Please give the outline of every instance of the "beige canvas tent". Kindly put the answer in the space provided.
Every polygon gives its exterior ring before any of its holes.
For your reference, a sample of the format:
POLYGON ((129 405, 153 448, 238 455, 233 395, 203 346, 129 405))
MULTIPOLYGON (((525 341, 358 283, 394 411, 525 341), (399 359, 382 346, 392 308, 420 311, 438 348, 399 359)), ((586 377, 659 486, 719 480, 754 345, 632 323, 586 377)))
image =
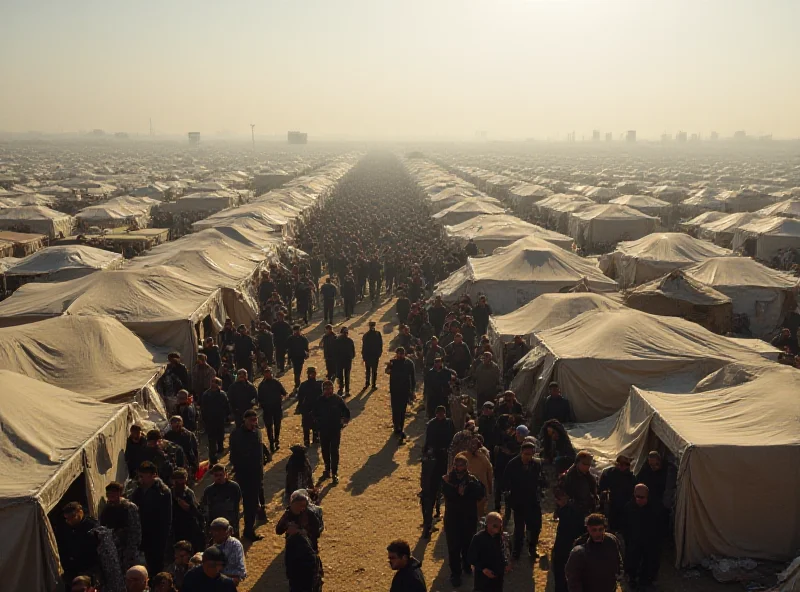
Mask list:
POLYGON ((666 275, 637 287, 625 296, 625 303, 632 308, 655 315, 680 317, 696 323, 717 334, 726 334, 732 330, 733 305, 730 298, 708 286, 689 278, 678 268, 666 275))
POLYGON ((750 331, 755 337, 771 338, 780 325, 787 313, 795 309, 797 305, 796 296, 800 281, 796 278, 769 268, 749 258, 743 257, 723 257, 710 259, 684 270, 688 278, 707 285, 732 299, 734 315, 747 315, 750 331))
POLYGON ((800 474, 796 469, 800 464, 800 374, 797 370, 773 365, 762 366, 750 372, 738 372, 734 383, 712 377, 710 390, 688 394, 670 394, 631 387, 629 399, 619 413, 602 421, 573 427, 570 433, 574 446, 594 452, 598 468, 611 465, 618 454, 626 454, 634 460, 634 470, 645 464, 648 450, 663 447, 676 458, 678 470, 673 532, 676 546, 676 565, 681 566, 696 565, 711 554, 721 557, 746 557, 763 560, 786 561, 793 559, 800 545, 800 495, 800 474))
POLYGON ((673 204, 651 196, 643 195, 624 195, 608 201, 608 203, 623 205, 637 209, 639 211, 652 216, 657 216, 663 219, 669 217, 673 209, 673 204))
POLYGON ((783 217, 775 216, 753 221, 736 229, 732 243, 732 248, 737 251, 741 249, 744 253, 763 261, 770 262, 784 250, 800 248, 800 220, 783 217))
POLYGON ((0 229, 29 233, 43 234, 50 238, 65 237, 70 235, 75 225, 75 219, 71 216, 43 206, 25 206, 13 208, 0 209, 0 229))
POLYGON ((542 294, 566 291, 584 278, 594 290, 602 292, 615 292, 618 284, 602 274, 599 270, 581 257, 535 237, 520 239, 508 247, 498 248, 493 255, 483 258, 469 258, 466 265, 438 284, 434 293, 442 296, 445 301, 455 301, 467 293, 475 302, 480 294, 486 295, 495 314, 507 314, 542 294))
POLYGON ((730 248, 736 231, 740 227, 755 221, 763 219, 757 214, 746 212, 730 214, 717 220, 702 225, 697 229, 698 237, 711 242, 719 246, 730 248))
POLYGON ((0 484, 0 572, 4 589, 11 591, 52 592, 60 581, 58 551, 48 513, 58 507, 64 495, 77 479, 81 479, 89 512, 96 516, 105 485, 114 480, 124 481, 127 475, 124 452, 129 425, 134 421, 130 405, 103 403, 7 370, 0 370, 0 382, 3 386, 3 394, 0 398, 0 471, 5 477, 0 484))
POLYGON ((613 414, 624 405, 631 385, 673 391, 688 391, 710 373, 732 362, 749 360, 760 364, 764 359, 751 349, 737 346, 721 336, 711 333, 698 325, 679 318, 657 316, 626 308, 615 311, 589 311, 557 327, 536 334, 533 350, 517 365, 518 373, 510 387, 537 418, 550 381, 556 380, 571 402, 578 421, 595 421, 613 414))
POLYGON ((61 281, 78 278, 103 269, 116 269, 122 266, 124 260, 121 254, 83 245, 60 245, 46 248, 22 259, 6 271, 6 277, 9 284, 9 289, 34 280, 61 281))
POLYGON ((550 231, 511 215, 502 214, 500 215, 483 215, 472 218, 458 225, 445 227, 445 231, 449 237, 465 243, 470 239, 474 240, 477 246, 486 254, 492 253, 496 248, 508 246, 520 239, 528 237, 535 237, 546 241, 564 249, 570 249, 573 241, 570 237, 550 231))
POLYGON ((755 213, 763 217, 779 216, 791 218, 800 218, 800 199, 796 198, 793 198, 788 200, 779 202, 761 209, 755 213))
POLYGON ((480 198, 466 198, 466 199, 436 213, 431 217, 444 225, 453 226, 482 215, 498 215, 507 213, 505 209, 480 198))
POLYGON ((617 280, 621 287, 628 287, 642 284, 660 277, 675 269, 687 267, 711 257, 730 256, 732 252, 708 242, 693 238, 683 233, 652 233, 638 240, 619 243, 613 252, 600 256, 599 267, 607 276, 617 280))
POLYGON ((580 247, 588 249, 597 249, 612 245, 623 240, 635 240, 653 232, 658 222, 658 218, 647 215, 632 208, 623 205, 609 204, 602 204, 572 213, 569 220, 569 233, 575 240, 576 244, 580 247))
POLYGON ((702 225, 717 221, 727 216, 724 212, 718 211, 708 211, 694 217, 686 221, 679 223, 679 227, 695 238, 698 236, 698 230, 702 225))

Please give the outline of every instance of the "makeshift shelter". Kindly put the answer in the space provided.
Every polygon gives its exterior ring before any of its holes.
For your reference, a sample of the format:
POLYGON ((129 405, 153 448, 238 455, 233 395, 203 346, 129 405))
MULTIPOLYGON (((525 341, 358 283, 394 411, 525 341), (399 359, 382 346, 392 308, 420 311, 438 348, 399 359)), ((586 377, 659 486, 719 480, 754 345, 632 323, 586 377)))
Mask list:
POLYGON ((204 336, 215 335, 221 328, 226 316, 236 317, 225 309, 221 290, 206 278, 188 275, 175 267, 161 266, 98 272, 78 279, 56 283, 30 283, 23 286, 0 304, 0 327, 19 325, 65 315, 111 315, 144 340, 154 345, 167 347, 179 352, 187 363, 192 361, 204 336))
POLYGON ((733 213, 738 212, 754 212, 770 205, 776 202, 776 198, 768 194, 749 188, 743 188, 738 190, 723 191, 717 197, 723 204, 724 211, 733 213))
POLYGON ((687 267, 711 257, 730 256, 732 252, 705 241, 699 240, 682 233, 653 233, 635 241, 619 243, 613 252, 600 256, 599 267, 607 276, 617 280, 621 287, 628 287, 638 285, 659 278, 673 270, 687 267))
POLYGON ((649 191, 654 197, 672 204, 677 204, 688 198, 688 191, 686 188, 666 185, 651 187, 649 191))
POLYGON ((79 211, 75 217, 83 228, 95 226, 101 228, 116 228, 134 225, 140 228, 145 228, 149 225, 152 208, 161 204, 157 200, 144 196, 137 197, 121 196, 109 200, 104 203, 87 207, 79 211))
POLYGON ((583 195, 597 203, 607 203, 619 195, 618 191, 612 188, 604 187, 592 187, 587 189, 583 193, 583 195))
POLYGON ((285 236, 291 234, 290 228, 291 220, 284 213, 280 213, 268 202, 254 202, 243 206, 224 210, 193 223, 192 228, 196 231, 212 228, 218 225, 231 224, 246 219, 272 228, 285 236))
POLYGON ((628 206, 648 215, 660 217, 663 221, 668 221, 674 207, 672 203, 646 195, 625 195, 612 199, 608 203, 628 206))
POLYGON ((569 221, 569 233, 575 240, 578 247, 593 250, 601 250, 624 240, 635 240, 654 232, 658 222, 658 218, 647 215, 627 206, 614 204, 600 204, 571 214, 569 221))
POLYGON ((441 295, 445 301, 455 301, 467 293, 475 302, 481 294, 486 295, 495 314, 506 314, 529 302, 541 294, 565 291, 585 279, 593 289, 602 292, 615 292, 618 284, 605 276, 595 267, 576 255, 536 237, 530 237, 519 240, 507 247, 498 248, 492 256, 481 258, 469 258, 466 265, 456 271, 436 286, 434 294, 441 295))
POLYGON ((761 339, 755 338, 728 337, 726 338, 741 346, 749 348, 756 352, 764 358, 773 362, 777 362, 783 351, 773 346, 769 343, 761 339))
POLYGON ((444 225, 454 226, 473 218, 484 215, 497 215, 506 213, 505 209, 479 198, 468 198, 434 214, 432 218, 444 225))
POLYGON ((0 572, 5 589, 38 592, 51 592, 61 585, 59 556, 53 529, 47 514, 67 501, 63 498, 68 491, 76 492, 91 515, 97 516, 105 486, 112 481, 124 481, 127 475, 124 452, 129 427, 135 419, 130 405, 104 403, 7 370, 0 370, 3 395, 0 399, 0 470, 5 477, 0 485, 0 572))
POLYGON ((461 187, 453 187, 432 195, 429 199, 431 211, 438 212, 469 199, 476 199, 498 207, 503 204, 498 199, 479 192, 461 187))
POLYGON ((772 262, 773 258, 780 255, 782 251, 800 248, 800 220, 777 216, 753 221, 736 229, 732 243, 732 248, 737 251, 741 249, 744 254, 768 262, 772 262))
POLYGON ((475 217, 455 226, 446 226, 445 230, 448 236, 464 243, 471 239, 486 254, 492 253, 496 248, 507 246, 520 239, 532 236, 544 240, 564 249, 570 249, 573 241, 570 237, 550 231, 511 215, 503 214, 499 215, 484 215, 475 217))
POLYGON ((43 206, 24 206, 14 208, 0 209, 0 229, 8 230, 25 233, 43 234, 50 238, 65 237, 70 235, 75 225, 75 219, 71 216, 43 206))
POLYGON ((791 218, 800 218, 800 199, 796 198, 793 198, 788 200, 779 202, 761 209, 756 212, 757 215, 764 217, 779 216, 791 218))
POLYGON ((694 237, 698 237, 698 230, 702 225, 717 221, 727 216, 724 212, 718 211, 708 211, 694 217, 684 222, 679 223, 679 227, 685 231, 690 235, 694 237))
POLYGON ((721 336, 712 333, 696 324, 679 318, 656 316, 628 308, 614 311, 590 311, 554 328, 536 333, 533 350, 517 364, 518 373, 510 387, 538 420, 549 382, 556 380, 569 398, 578 422, 595 421, 611 415, 624 405, 631 385, 678 392, 689 390, 710 373, 730 363, 738 361, 763 362, 762 358, 751 349, 737 346, 721 336))
POLYGON ((532 206, 534 217, 543 224, 560 232, 568 232, 569 213, 581 210, 596 205, 591 199, 582 195, 559 193, 553 195, 538 202, 532 206))
POLYGON ((655 315, 680 317, 696 323, 717 334, 726 334, 732 330, 733 305, 730 298, 708 286, 689 278, 679 269, 675 269, 666 275, 636 288, 626 295, 625 302, 629 307, 655 315))
MULTIPOLYGON (((661 448, 674 456, 677 467, 677 488, 674 506, 674 534, 677 567, 695 565, 711 555, 719 557, 746 557, 759 560, 790 561, 800 547, 800 530, 797 526, 800 515, 800 474, 795 468, 800 465, 800 401, 797 397, 800 375, 797 370, 762 363, 751 372, 738 372, 734 382, 712 376, 708 386, 690 394, 672 394, 631 386, 629 399, 619 413, 602 421, 573 427, 569 433, 575 447, 593 452, 598 470, 611 465, 618 453, 632 457, 635 472, 646 463, 649 450, 661 448), (769 503, 764 502, 768 491, 769 503)), ((719 372, 726 378, 733 373, 719 372)))
POLYGON ((707 188, 686 199, 680 203, 680 210, 683 215, 690 215, 694 216, 709 210, 722 212, 727 211, 725 202, 719 198, 719 193, 713 190, 707 188))
POLYGON ((216 213, 236 205, 237 200, 235 194, 228 192, 225 193, 199 192, 183 196, 172 202, 163 202, 159 208, 159 212, 174 214, 187 214, 205 212, 216 213))
POLYGON ((20 260, 5 272, 9 285, 10 290, 14 283, 14 289, 25 283, 32 281, 63 281, 77 278, 104 269, 115 269, 121 267, 124 260, 122 255, 104 250, 82 245, 65 245, 48 247, 20 260))
POLYGON ((519 211, 530 211, 533 204, 552 195, 553 191, 540 185, 523 183, 509 188, 507 192, 508 198, 515 209, 519 211))
POLYGON ((709 286, 731 298, 734 315, 745 315, 752 335, 759 337, 771 337, 780 326, 785 315, 797 307, 796 295, 800 281, 796 278, 769 268, 749 258, 743 257, 722 257, 710 259, 684 270, 689 278, 709 286))
POLYGON ((0 243, 5 253, 8 249, 6 243, 12 244, 12 253, 14 257, 23 258, 44 248, 47 239, 47 235, 7 231, 0 231, 0 243))
POLYGON ((763 219, 755 213, 743 212, 728 215, 715 221, 704 224, 699 227, 697 231, 699 238, 710 241, 719 246, 730 248, 737 229, 754 221, 763 219))

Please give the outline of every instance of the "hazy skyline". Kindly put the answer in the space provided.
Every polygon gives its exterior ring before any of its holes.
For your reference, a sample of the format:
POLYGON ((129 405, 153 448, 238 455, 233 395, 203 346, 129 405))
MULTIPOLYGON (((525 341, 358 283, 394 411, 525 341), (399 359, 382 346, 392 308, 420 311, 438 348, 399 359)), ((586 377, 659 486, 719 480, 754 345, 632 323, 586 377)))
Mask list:
POLYGON ((247 135, 253 122, 258 134, 281 134, 292 128, 312 135, 381 138, 470 138, 480 129, 497 139, 591 134, 592 128, 616 133, 635 128, 641 137, 658 137, 663 131, 731 135, 735 130, 800 138, 800 39, 795 30, 800 18, 800 2, 793 0, 677 0, 673 2, 576 0, 329 0, 232 0, 228 2, 170 0, 138 2, 4 0, 0 9, 0 130, 66 132, 96 128, 147 134, 149 117, 160 134, 182 134, 190 130, 212 135, 221 130, 247 135))

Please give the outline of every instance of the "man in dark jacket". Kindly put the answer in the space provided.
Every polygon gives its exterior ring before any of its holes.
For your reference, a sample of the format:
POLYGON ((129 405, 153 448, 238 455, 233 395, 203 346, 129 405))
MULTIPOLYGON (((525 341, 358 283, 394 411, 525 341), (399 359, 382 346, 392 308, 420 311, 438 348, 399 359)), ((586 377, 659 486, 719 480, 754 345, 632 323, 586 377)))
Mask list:
POLYGON ((332 283, 332 279, 328 276, 325 283, 320 288, 320 293, 322 297, 323 303, 324 322, 333 324, 333 315, 335 299, 337 294, 336 286, 332 283))
POLYGON ((78 502, 70 502, 63 507, 64 523, 59 525, 55 533, 61 564, 64 571, 62 578, 68 587, 74 578, 80 575, 95 576, 99 570, 98 554, 97 550, 98 538, 90 532, 98 526, 98 522, 94 519, 85 515, 83 508, 78 502))
POLYGON ((130 499, 139 509, 142 529, 141 548, 144 553, 148 570, 154 574, 163 571, 165 550, 172 524, 172 496, 169 488, 157 475, 156 466, 149 462, 143 462, 138 471, 139 484, 130 499))
POLYGON ((405 348, 399 347, 396 351, 396 357, 387 363, 386 372, 390 377, 390 398, 394 431, 401 441, 405 441, 404 425, 407 406, 413 398, 416 385, 416 372, 413 362, 406 358, 405 348))
POLYGON ((125 459, 128 469, 129 477, 135 478, 138 467, 145 459, 145 454, 146 440, 142 432, 141 426, 135 424, 130 427, 130 434, 127 439, 125 453, 125 459))
POLYGON ((555 585, 555 592, 567 592, 567 583, 565 573, 565 567, 575 540, 585 532, 584 518, 582 513, 574 507, 565 491, 557 488, 554 493, 556 508, 555 515, 558 520, 557 530, 552 552, 552 569, 555 585))
POLYGON ((236 426, 240 428, 243 423, 244 413, 248 410, 253 408, 258 394, 256 388, 248 379, 248 372, 244 369, 237 370, 237 379, 229 388, 227 393, 233 413, 236 426))
POLYGON ((218 456, 222 454, 224 446, 225 429, 228 424, 231 413, 231 406, 227 394, 222 390, 222 379, 216 376, 212 381, 211 388, 203 394, 200 400, 200 405, 205 425, 205 429, 208 441, 209 457, 210 464, 216 464, 218 456))
POLYGON ((433 363, 432 367, 425 372, 423 392, 425 400, 427 418, 433 417, 436 408, 442 405, 447 406, 451 389, 452 380, 455 375, 454 371, 444 366, 442 358, 436 358, 433 363))
POLYGON ((346 320, 349 320, 353 314, 356 301, 357 289, 355 281, 352 275, 348 274, 345 278, 342 284, 342 296, 344 303, 344 312, 346 320))
POLYGON ((492 310, 490 306, 487 302, 486 296, 481 296, 478 303, 472 310, 472 315, 477 333, 479 337, 484 335, 487 333, 490 315, 492 314, 492 310))
POLYGON ((369 329, 362 337, 362 358, 365 364, 365 389, 370 386, 370 379, 372 388, 376 388, 377 377, 379 360, 383 352, 383 341, 381 333, 375 329, 376 325, 376 321, 369 321, 369 329))
POLYGON ((403 325, 407 322, 409 314, 411 310, 411 302, 408 298, 403 291, 400 291, 395 306, 399 321, 399 324, 403 325))
POLYGON ((632 587, 646 589, 652 584, 656 577, 659 568, 662 536, 661 525, 661 515, 663 508, 652 505, 649 500, 649 492, 647 486, 643 484, 637 484, 633 493, 633 501, 627 503, 624 536, 626 553, 625 562, 625 571, 632 587))
POLYGON ((336 339, 334 350, 335 354, 337 373, 339 384, 338 395, 350 396, 350 378, 352 366, 352 361, 355 357, 355 346, 353 341, 349 336, 349 331, 347 327, 342 327, 339 335, 336 339))
POLYGON ((270 367, 266 367, 263 374, 263 378, 259 385, 257 393, 257 401, 262 410, 264 424, 266 428, 270 451, 274 452, 280 448, 279 444, 281 425, 283 414, 282 404, 287 395, 287 392, 281 382, 274 378, 270 367))
POLYGON ((427 586, 421 568, 421 562, 412 556, 409 544, 406 541, 398 539, 390 543, 387 548, 388 560, 391 568, 396 572, 390 588, 390 592, 427 592, 427 586))
POLYGON ((253 376, 253 361, 255 357, 256 348, 252 337, 247 332, 247 328, 244 324, 240 324, 237 330, 237 334, 234 343, 234 359, 237 370, 243 368, 248 371, 248 376, 253 376))
POLYGON ((259 365, 263 364, 272 365, 274 360, 274 341, 273 334, 269 325, 266 321, 261 321, 255 336, 255 342, 258 352, 258 357, 259 365))
POLYGON ((204 544, 203 519, 193 490, 187 486, 188 480, 188 473, 183 469, 178 469, 173 474, 173 486, 171 490, 173 503, 172 516, 173 540, 178 541, 185 540, 191 542, 195 549, 202 548, 204 544))
POLYGON ((177 415, 170 418, 170 428, 164 436, 164 439, 180 446, 184 453, 185 465, 186 469, 192 473, 197 470, 199 463, 199 451, 198 442, 195 434, 184 427, 182 416, 177 415))
POLYGON ((308 277, 304 276, 300 277, 295 288, 295 296, 298 314, 298 317, 303 317, 303 322, 306 326, 308 323, 309 313, 311 302, 312 287, 309 282, 311 281, 308 277))
POLYGON ((259 507, 259 493, 262 486, 263 476, 264 456, 262 438, 258 425, 258 419, 256 411, 251 409, 244 413, 244 420, 243 425, 239 427, 230 435, 230 460, 234 467, 237 481, 241 489, 244 517, 244 527, 243 536, 253 541, 261 540, 262 536, 255 534, 255 522, 259 507))
POLYGON ((593 460, 593 456, 586 450, 578 452, 575 462, 566 473, 563 480, 563 487, 570 499, 578 510, 582 511, 585 516, 596 511, 598 502, 597 489, 597 482, 590 471, 593 460))
POLYGON ((336 341, 337 337, 331 324, 327 324, 325 328, 325 332, 321 339, 320 344, 323 350, 323 355, 326 367, 326 379, 331 380, 335 380, 337 371, 336 341))
POLYGON ((559 385, 555 382, 549 383, 549 393, 545 400, 543 408, 543 421, 547 421, 551 419, 556 419, 563 424, 571 423, 575 421, 574 415, 571 405, 568 400, 563 397, 559 385))
POLYGON ((600 494, 607 509, 603 512, 607 515, 610 531, 617 533, 624 533, 626 508, 628 504, 633 498, 634 487, 636 483, 636 479, 630 469, 632 460, 623 455, 619 455, 614 466, 606 468, 601 474, 599 485, 600 494))
POLYGON ((289 360, 291 361, 294 375, 294 388, 295 392, 299 388, 302 376, 302 372, 305 361, 309 356, 309 343, 307 338, 301 334, 301 329, 300 325, 294 325, 292 334, 287 341, 287 352, 289 360))
POLYGON ((214 343, 213 337, 206 337, 204 341, 204 346, 198 351, 206 356, 207 362, 218 374, 222 361, 222 357, 219 346, 214 343))
POLYGON ((455 458, 452 472, 443 476, 442 490, 445 500, 444 526, 448 550, 449 564, 451 572, 451 584, 456 587, 460 586, 462 572, 471 573, 468 556, 469 546, 477 529, 478 519, 478 501, 486 496, 486 489, 479 480, 468 472, 468 458, 461 452, 455 458))
POLYGON ((503 521, 499 513, 492 512, 487 514, 485 528, 473 536, 469 550, 469 562, 474 569, 474 583, 473 590, 477 592, 502 592, 505 573, 510 570, 510 565, 506 557, 502 536, 503 521))
POLYGON ((590 514, 586 519, 586 526, 588 533, 579 539, 570 553, 565 569, 566 576, 569 592, 614 592, 617 588, 617 578, 623 568, 619 543, 615 536, 605 532, 606 524, 605 517, 601 514, 590 514))
POLYGON ((465 377, 472 364, 472 353, 468 345, 463 341, 463 337, 461 333, 455 333, 453 342, 445 347, 447 365, 455 371, 461 380, 465 377))
POLYGON ((317 402, 322 396, 322 381, 317 380, 317 373, 315 367, 309 366, 307 369, 307 380, 303 382, 298 390, 296 413, 301 415, 301 423, 303 431, 304 444, 307 449, 312 442, 317 443, 319 439, 319 432, 314 423, 313 410, 317 402))
POLYGON ((281 372, 285 371, 288 340, 292 333, 292 327, 285 319, 283 311, 277 312, 277 320, 271 325, 274 343, 277 368, 281 372))
POLYGON ((541 482, 542 478, 541 462, 534 458, 534 444, 526 441, 521 445, 520 454, 510 460, 503 473, 503 490, 509 492, 508 503, 513 512, 514 522, 514 545, 513 552, 514 558, 520 558, 523 542, 527 531, 527 545, 530 556, 534 558, 538 556, 537 547, 542 525, 540 499, 541 482))
POLYGON ((434 300, 434 302, 427 311, 429 320, 434 329, 434 333, 437 337, 442 331, 447 313, 447 309, 443 304, 441 295, 437 295, 434 300))
POLYGON ((213 482, 205 488, 201 501, 200 506, 205 518, 205 525, 206 531, 214 519, 221 517, 228 520, 233 529, 233 535, 239 539, 240 507, 242 496, 241 489, 237 483, 228 479, 227 473, 224 465, 216 464, 210 470, 213 482))
POLYGON ((186 468, 186 458, 182 447, 168 440, 163 439, 159 429, 154 429, 147 432, 147 443, 144 453, 144 459, 155 466, 159 476, 164 483, 171 482, 172 472, 178 468, 186 468))
POLYGON ((340 446, 342 429, 350 419, 351 415, 349 410, 341 397, 334 394, 334 389, 332 381, 324 381, 322 397, 317 401, 312 413, 316 425, 320 433, 322 455, 325 468, 321 479, 326 479, 332 476, 334 485, 338 483, 339 448, 340 446))

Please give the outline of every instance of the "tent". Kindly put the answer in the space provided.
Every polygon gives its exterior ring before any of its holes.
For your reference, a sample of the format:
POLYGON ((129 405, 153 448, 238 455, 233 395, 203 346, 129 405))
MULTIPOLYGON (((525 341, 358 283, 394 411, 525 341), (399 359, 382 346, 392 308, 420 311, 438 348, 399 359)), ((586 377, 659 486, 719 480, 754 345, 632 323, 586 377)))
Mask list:
POLYGON ((507 247, 498 248, 492 256, 481 258, 469 258, 465 266, 457 270, 437 285, 434 294, 440 295, 447 301, 455 301, 467 293, 475 302, 480 294, 485 294, 495 314, 506 314, 529 302, 541 294, 565 291, 584 279, 588 280, 591 287, 601 292, 614 292, 617 288, 616 282, 603 275, 597 268, 586 262, 583 258, 536 237, 530 237, 519 240, 507 247))
POLYGON ((0 229, 28 233, 43 234, 50 238, 65 237, 71 234, 75 224, 74 218, 70 215, 59 212, 43 206, 23 206, 14 208, 0 209, 0 229))
POLYGON ((800 401, 797 397, 800 381, 798 370, 763 363, 752 372, 739 372, 735 381, 711 379, 710 388, 689 394, 670 394, 631 386, 629 399, 619 413, 603 421, 577 426, 569 430, 574 446, 594 452, 598 468, 611 465, 619 453, 633 458, 635 471, 644 465, 649 450, 662 446, 675 457, 677 466, 677 492, 674 509, 674 532, 677 566, 695 565, 712 554, 719 557, 746 557, 762 560, 787 561, 792 559, 800 546, 800 498, 797 494, 800 480, 800 401))
POLYGON ((800 220, 777 216, 753 221, 737 228, 734 234, 732 245, 734 250, 742 249, 744 253, 760 260, 770 262, 784 250, 800 248, 800 220))
POLYGON ((436 213, 431 217, 445 225, 453 226, 482 215, 497 215, 506 213, 505 209, 480 198, 467 198, 462 201, 436 213))
POLYGON ((680 203, 680 210, 685 215, 696 215, 709 210, 722 212, 727 211, 725 208, 725 202, 719 198, 719 193, 708 188, 705 188, 691 197, 684 200, 680 203))
POLYGON ((32 280, 62 281, 77 278, 104 269, 115 269, 121 267, 124 261, 122 255, 104 250, 83 245, 59 245, 45 248, 20 260, 5 272, 8 279, 13 278, 13 282, 18 286, 32 280))
POLYGON ((689 278, 679 269, 675 269, 666 275, 636 288, 626 295, 625 302, 629 307, 656 315, 680 317, 696 323, 717 334, 726 334, 732 330, 733 305, 730 298, 708 286, 689 278))
POLYGON ((114 318, 105 316, 71 316, 67 315, 14 327, 0 328, 0 367, 100 401, 108 401, 125 396, 147 406, 163 409, 153 388, 155 379, 166 362, 167 350, 147 344, 114 318))
POLYGON ((127 226, 135 223, 140 228, 145 228, 149 225, 150 213, 154 206, 158 206, 161 202, 145 196, 134 197, 130 196, 120 196, 109 200, 101 204, 89 206, 79 211, 75 217, 84 228, 95 226, 102 228, 115 228, 127 226))
POLYGON ((600 249, 607 245, 611 245, 624 240, 635 240, 653 232, 658 222, 658 218, 649 216, 627 206, 614 204, 600 204, 571 214, 569 221, 569 233, 579 247, 591 249, 600 249))
POLYGON ((473 239, 478 247, 486 254, 492 253, 496 248, 507 246, 520 239, 532 236, 544 240, 564 249, 570 249, 573 241, 570 237, 550 231, 511 215, 503 214, 499 215, 484 215, 475 217, 455 226, 446 226, 445 230, 448 236, 466 243, 469 239, 473 239))
POLYGON ((508 198, 516 210, 521 211, 529 211, 534 203, 553 195, 553 191, 543 186, 527 183, 523 183, 515 186, 508 189, 508 198))
POLYGON ((476 199, 499 207, 503 204, 497 199, 473 190, 466 190, 461 187, 455 187, 446 189, 438 193, 434 194, 429 198, 431 210, 435 212, 439 212, 468 199, 476 199))
POLYGON ((247 219, 275 229, 285 235, 289 233, 290 218, 283 213, 279 213, 269 202, 255 202, 236 208, 226 209, 193 223, 192 228, 196 231, 212 228, 221 224, 230 224, 243 219, 247 219))
POLYGON ((603 187, 592 187, 587 189, 583 193, 583 195, 598 203, 606 203, 618 196, 619 192, 613 188, 603 187))
POLYGON ((578 292, 576 293, 550 293, 542 294, 518 309, 507 314, 491 316, 487 333, 492 343, 492 347, 498 360, 502 359, 503 344, 512 340, 515 335, 521 335, 530 346, 534 334, 562 324, 585 312, 593 310, 618 310, 625 306, 603 295, 589 292, 578 292))
POLYGON ((755 213, 743 212, 731 214, 717 220, 701 225, 697 230, 698 237, 711 242, 719 246, 730 248, 737 228, 755 221, 763 219, 755 213))
POLYGON ((608 203, 628 206, 649 215, 665 218, 669 216, 673 209, 673 204, 647 195, 624 195, 608 201, 608 203))
POLYGON ((534 215, 537 220, 549 227, 556 229, 560 232, 567 232, 569 213, 577 211, 597 204, 589 198, 582 195, 574 194, 557 193, 532 205, 532 210, 534 215))
POLYGON ((751 333, 758 337, 771 337, 780 326, 786 314, 797 307, 796 296, 800 281, 796 278, 769 268, 749 258, 743 257, 723 257, 710 259, 684 270, 689 278, 711 287, 732 299, 734 315, 746 315, 751 333))
POLYGON ((708 211, 694 217, 687 221, 679 223, 680 227, 692 236, 697 237, 698 228, 704 224, 714 222, 728 216, 724 212, 716 211, 708 211))
POLYGON ((768 194, 749 188, 744 188, 737 190, 723 191, 717 197, 723 204, 724 211, 729 212, 754 212, 770 205, 776 202, 776 198, 768 194))
POLYGON ((718 247, 708 242, 693 238, 683 233, 654 233, 634 241, 619 243, 613 252, 600 256, 599 267, 608 276, 617 280, 622 288, 641 284, 660 277, 672 270, 690 266, 711 257, 728 256, 732 254, 729 250, 718 247))
POLYGON ((800 199, 796 198, 792 198, 766 207, 756 212, 759 216, 767 217, 774 216, 780 216, 792 218, 800 218, 800 199))
POLYGON ((203 212, 210 212, 217 213, 234 206, 238 200, 234 193, 227 192, 223 193, 203 192, 199 192, 184 196, 172 202, 166 202, 162 203, 159 209, 161 212, 175 214, 185 214, 203 212))
POLYGON ((124 481, 128 470, 123 457, 129 426, 134 420, 130 405, 103 403, 7 370, 0 370, 3 395, 0 399, 0 470, 5 477, 0 485, 0 570, 5 589, 38 592, 52 592, 60 582, 58 551, 52 526, 46 515, 60 505, 63 497, 77 479, 83 478, 85 499, 90 513, 97 516, 105 485, 114 480, 124 481))
POLYGON ((176 268, 161 266, 98 272, 78 279, 56 283, 30 283, 23 286, 0 304, 0 327, 24 324, 64 315, 111 315, 144 340, 156 346, 168 347, 179 352, 187 363, 192 362, 203 336, 214 334, 221 328, 226 316, 230 316, 223 305, 222 290, 201 276, 191 276, 176 268))
POLYGON ((676 205, 688 197, 688 191, 686 188, 666 185, 650 187, 650 194, 659 199, 676 205))
POLYGON ((698 325, 679 318, 657 316, 627 308, 614 311, 589 311, 557 327, 536 334, 533 350, 517 364, 518 373, 510 387, 537 418, 550 381, 557 381, 572 404, 577 420, 582 422, 599 420, 616 412, 624 405, 631 385, 673 391, 691 389, 708 374, 732 362, 741 361, 763 362, 763 358, 751 349, 737 346, 725 338, 708 331, 698 325))

